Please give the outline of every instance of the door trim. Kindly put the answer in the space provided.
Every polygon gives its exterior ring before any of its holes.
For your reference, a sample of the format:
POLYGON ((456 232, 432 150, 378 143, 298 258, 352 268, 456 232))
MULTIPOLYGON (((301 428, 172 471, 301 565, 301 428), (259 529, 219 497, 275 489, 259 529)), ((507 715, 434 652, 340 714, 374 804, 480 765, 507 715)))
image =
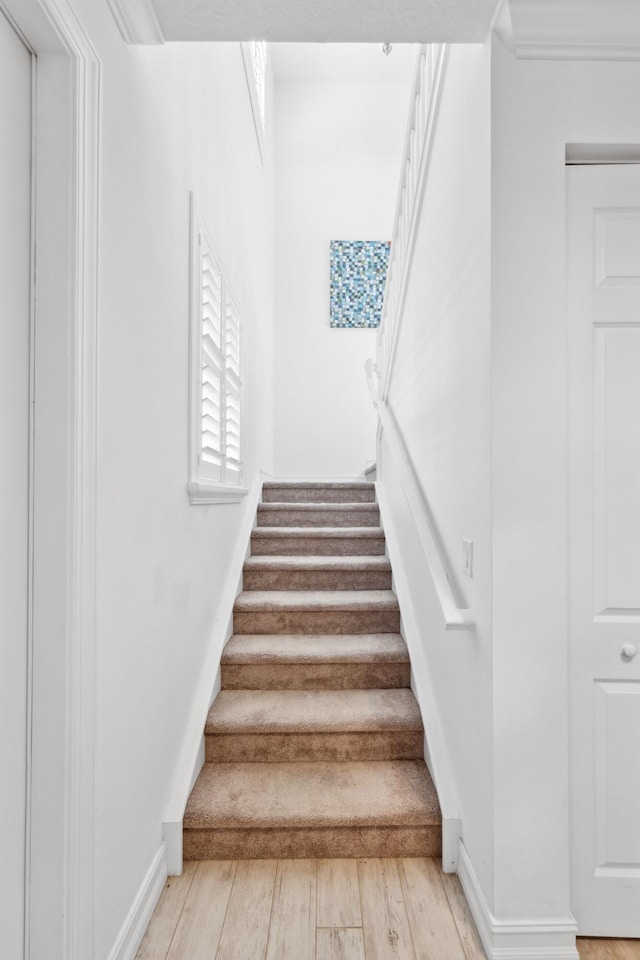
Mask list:
POLYGON ((68 348, 64 364, 54 357, 45 373, 47 350, 30 348, 36 395, 44 407, 47 390, 54 381, 60 401, 47 410, 51 431, 65 444, 57 470, 46 473, 51 437, 38 429, 38 406, 33 444, 33 584, 28 686, 30 735, 29 782, 26 864, 25 957, 36 956, 34 936, 47 941, 50 960, 86 960, 94 955, 94 802, 96 583, 96 534, 97 320, 101 97, 101 65, 99 56, 67 0, 0 0, 2 7, 36 56, 36 80, 47 69, 46 108, 40 102, 45 89, 36 89, 35 134, 35 241, 39 282, 41 265, 47 261, 61 271, 62 283, 39 286, 35 314, 36 338, 60 336, 68 348), (33 819, 35 806, 50 817, 48 834, 62 836, 62 863, 55 863, 55 887, 49 891, 59 913, 55 929, 48 930, 50 916, 42 916, 34 891, 51 851, 36 844, 33 819), (38 789, 48 722, 64 731, 45 762, 61 774, 46 792, 38 789), (69 132, 62 150, 51 135, 52 114, 62 118, 61 129, 69 132), (39 564, 39 553, 53 550, 59 558, 58 570, 39 564), (60 671, 50 676, 44 654, 48 644, 60 664, 60 671), (57 195, 65 182, 71 185, 63 203, 57 195), (50 515, 51 506, 62 507, 63 517, 50 515), (42 174, 46 170, 59 172, 62 179, 42 174), (54 627, 49 614, 58 612, 54 627))

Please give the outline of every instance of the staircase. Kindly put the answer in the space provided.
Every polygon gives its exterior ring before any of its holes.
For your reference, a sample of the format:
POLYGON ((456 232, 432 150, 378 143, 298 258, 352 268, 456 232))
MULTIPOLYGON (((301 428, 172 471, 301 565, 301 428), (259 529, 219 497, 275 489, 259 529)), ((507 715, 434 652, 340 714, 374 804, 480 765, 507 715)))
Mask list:
POLYGON ((205 726, 206 760, 189 799, 184 819, 184 859, 225 859, 437 856, 441 851, 441 819, 437 796, 423 759, 423 729, 419 708, 409 687, 410 667, 407 649, 399 633, 400 616, 372 483, 265 483, 243 577, 243 589, 234 606, 234 633, 222 656, 222 688, 212 706, 205 726))

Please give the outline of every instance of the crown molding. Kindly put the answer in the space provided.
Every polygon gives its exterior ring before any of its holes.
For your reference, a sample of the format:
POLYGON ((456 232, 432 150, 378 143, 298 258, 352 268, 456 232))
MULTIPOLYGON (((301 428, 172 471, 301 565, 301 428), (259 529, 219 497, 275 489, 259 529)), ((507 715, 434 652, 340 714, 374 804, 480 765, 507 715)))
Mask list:
POLYGON ((127 44, 148 45, 160 45, 166 41, 156 11, 153 0, 106 0, 122 37, 127 44))
POLYGON ((496 26, 497 32, 518 59, 588 60, 632 61, 640 59, 640 5, 634 0, 542 0, 505 0, 503 14, 496 26))

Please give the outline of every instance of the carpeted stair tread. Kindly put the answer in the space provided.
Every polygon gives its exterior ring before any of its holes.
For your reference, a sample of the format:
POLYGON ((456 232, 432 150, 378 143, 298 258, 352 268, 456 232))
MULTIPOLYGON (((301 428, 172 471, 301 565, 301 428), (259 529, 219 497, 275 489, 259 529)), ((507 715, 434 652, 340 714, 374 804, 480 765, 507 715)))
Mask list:
POLYGON ((353 490, 363 490, 374 491, 376 486, 372 483, 367 481, 353 481, 349 480, 341 481, 263 481, 263 493, 271 491, 275 489, 300 490, 338 490, 342 491, 353 490))
POLYGON ((399 609, 397 596, 391 590, 353 591, 254 591, 242 592, 236 599, 234 611, 239 613, 258 611, 276 612, 281 611, 321 612, 374 610, 395 611, 399 609))
POLYGON ((385 662, 390 663, 409 663, 408 649, 400 634, 390 634, 318 635, 233 635, 223 651, 222 665, 257 664, 265 663, 280 664, 305 664, 309 663, 328 664, 385 662))
POLYGON ((382 529, 378 526, 338 527, 296 527, 292 526, 276 527, 258 526, 251 532, 252 555, 340 555, 344 556, 361 555, 385 555, 385 538, 382 529))
POLYGON ((348 513, 363 514, 374 513, 379 514, 378 504, 374 502, 305 502, 276 501, 258 503, 258 513, 274 513, 298 511, 302 514, 311 513, 348 513))
POLYGON ((344 502, 375 502, 375 487, 373 483, 360 481, 311 483, 307 482, 284 482, 269 482, 263 484, 263 502, 293 502, 297 503, 314 502, 331 502, 335 503, 344 502))
POLYGON ((440 824, 441 816, 435 788, 423 761, 366 761, 361 762, 265 763, 205 763, 190 796, 184 818, 184 829, 367 827, 372 826, 423 826, 440 824))
POLYGON ((410 664, 408 651, 402 637, 396 633, 356 633, 330 634, 312 631, 307 634, 283 630, 282 633, 237 634, 231 638, 222 655, 221 672, 222 688, 238 690, 335 690, 408 688, 410 684, 410 664))
POLYGON ((245 591, 288 590, 360 590, 389 589, 392 585, 391 567, 387 557, 380 555, 371 557, 354 555, 348 556, 276 556, 249 557, 245 563, 243 571, 243 586, 245 591))
POLYGON ((255 527, 252 532, 252 539, 293 539, 297 538, 304 539, 350 539, 354 538, 367 539, 384 539, 384 531, 379 527, 360 526, 348 527, 288 527, 255 527))
POLYGON ((387 571, 392 569, 387 556, 316 556, 302 555, 298 556, 262 555, 247 558, 244 565, 245 570, 262 570, 267 569, 284 570, 324 570, 328 571, 379 570, 387 571))
POLYGON ((258 504, 257 523, 259 527, 270 526, 280 527, 284 526, 301 527, 351 527, 356 526, 379 527, 379 509, 377 503, 310 503, 271 502, 258 504))
POLYGON ((221 691, 210 709, 205 727, 205 734, 258 734, 281 733, 294 734, 371 732, 395 730, 408 731, 419 731, 423 730, 419 707, 412 692, 407 689, 374 690, 304 691, 253 690, 249 691, 221 691))

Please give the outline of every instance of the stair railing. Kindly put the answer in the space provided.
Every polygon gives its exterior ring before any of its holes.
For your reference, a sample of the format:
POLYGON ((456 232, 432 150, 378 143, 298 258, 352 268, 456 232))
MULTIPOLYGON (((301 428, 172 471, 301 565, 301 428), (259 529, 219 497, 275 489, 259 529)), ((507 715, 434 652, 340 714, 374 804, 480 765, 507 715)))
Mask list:
POLYGON ((430 511, 399 429, 387 403, 391 376, 403 315, 407 284, 413 253, 423 191, 426 182, 448 50, 447 45, 420 45, 415 71, 394 223, 382 318, 377 339, 377 361, 367 360, 365 366, 367 382, 372 401, 378 412, 380 423, 401 473, 404 490, 411 511, 434 588, 445 630, 468 629, 474 625, 469 611, 458 603, 454 589, 454 580, 447 571, 430 511))
POLYGON ((378 331, 376 364, 381 376, 382 397, 386 401, 397 342, 402 320, 407 281, 412 258, 419 210, 431 153, 444 73, 448 55, 448 44, 430 45, 419 46, 413 82, 398 192, 393 225, 391 246, 381 323, 378 331))
POLYGON ((413 519, 425 560, 432 582, 445 630, 465 630, 473 627, 474 623, 469 610, 459 605, 454 592, 453 582, 444 563, 432 519, 410 458, 394 418, 386 403, 377 393, 379 381, 377 372, 372 361, 367 359, 365 366, 368 386, 380 420, 380 424, 390 447, 396 465, 400 470, 403 488, 413 519))

